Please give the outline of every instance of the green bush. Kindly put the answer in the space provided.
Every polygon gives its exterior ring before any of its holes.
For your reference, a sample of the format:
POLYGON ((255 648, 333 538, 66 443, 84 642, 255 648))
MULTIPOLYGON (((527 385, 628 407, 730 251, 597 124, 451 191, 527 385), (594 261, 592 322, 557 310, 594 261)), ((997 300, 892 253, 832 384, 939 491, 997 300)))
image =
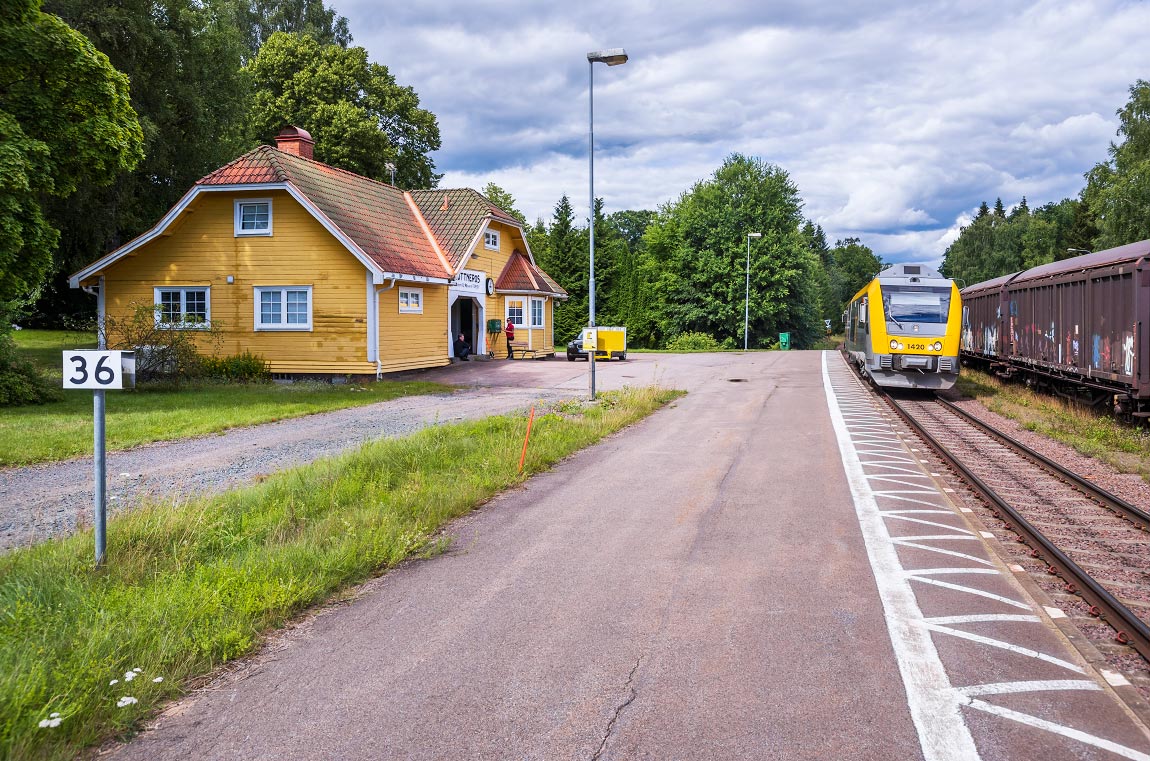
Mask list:
POLYGON ((200 369, 203 375, 210 378, 234 382, 255 383, 269 381, 271 376, 268 363, 263 357, 248 350, 239 354, 220 358, 201 358, 200 369))
POLYGON ((684 352, 696 352, 717 351, 721 349, 720 344, 710 335, 699 332, 684 332, 671 339, 666 346, 669 351, 684 352))
POLYGON ((45 403, 60 400, 63 395, 62 390, 51 384, 37 369, 32 362, 18 356, 16 345, 10 334, 0 332, 0 406, 16 406, 45 403))
POLYGON ((136 374, 138 382, 169 381, 178 384, 182 379, 199 377, 203 373, 201 348, 217 346, 222 339, 222 325, 219 321, 209 324, 198 323, 186 317, 173 323, 164 323, 161 306, 154 304, 132 304, 129 309, 121 313, 106 315, 102 327, 105 345, 112 350, 135 350, 136 374))

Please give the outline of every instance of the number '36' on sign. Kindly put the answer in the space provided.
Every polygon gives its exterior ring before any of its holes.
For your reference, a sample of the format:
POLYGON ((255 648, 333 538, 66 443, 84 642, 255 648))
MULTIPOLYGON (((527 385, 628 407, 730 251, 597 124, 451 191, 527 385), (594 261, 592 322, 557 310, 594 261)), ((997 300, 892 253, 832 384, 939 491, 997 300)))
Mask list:
POLYGON ((63 351, 63 388, 68 389, 121 389, 134 387, 135 365, 134 352, 126 351, 88 350, 63 351))

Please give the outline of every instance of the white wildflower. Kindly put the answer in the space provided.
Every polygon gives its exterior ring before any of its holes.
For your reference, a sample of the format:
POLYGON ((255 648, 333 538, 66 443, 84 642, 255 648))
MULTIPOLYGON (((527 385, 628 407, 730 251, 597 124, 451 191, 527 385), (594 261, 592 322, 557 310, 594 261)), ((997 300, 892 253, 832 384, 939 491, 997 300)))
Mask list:
POLYGON ((122 708, 134 704, 138 703, 137 698, 130 696, 124 696, 119 699, 116 706, 122 708))
POLYGON ((155 683, 160 683, 164 680, 162 676, 158 677, 157 677, 152 680, 155 683))
POLYGON ((137 676, 136 672, 132 671, 127 671, 124 675, 125 682, 129 682, 133 680, 137 676))
POLYGON ((39 728, 54 728, 59 726, 63 719, 57 714, 52 714, 53 718, 41 720, 39 723, 39 728))
POLYGON ((137 673, 137 674, 142 672, 142 669, 138 667, 134 668, 133 671, 137 673))
POLYGON ((62 715, 58 712, 54 712, 50 714, 50 718, 57 718, 61 716, 62 715))
POLYGON ((119 679, 114 679, 109 682, 109 686, 113 686, 119 683, 119 679))

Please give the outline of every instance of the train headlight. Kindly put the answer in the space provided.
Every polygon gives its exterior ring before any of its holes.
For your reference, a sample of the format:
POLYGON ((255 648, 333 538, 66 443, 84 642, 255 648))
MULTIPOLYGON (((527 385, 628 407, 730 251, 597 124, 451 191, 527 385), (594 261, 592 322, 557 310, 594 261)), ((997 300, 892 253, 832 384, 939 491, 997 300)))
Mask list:
POLYGON ((941 342, 936 342, 930 347, 935 351, 941 351, 942 347, 942 346, 941 342))
POLYGON ((896 340, 891 339, 890 346, 891 350, 896 350, 902 347, 900 345, 896 340))

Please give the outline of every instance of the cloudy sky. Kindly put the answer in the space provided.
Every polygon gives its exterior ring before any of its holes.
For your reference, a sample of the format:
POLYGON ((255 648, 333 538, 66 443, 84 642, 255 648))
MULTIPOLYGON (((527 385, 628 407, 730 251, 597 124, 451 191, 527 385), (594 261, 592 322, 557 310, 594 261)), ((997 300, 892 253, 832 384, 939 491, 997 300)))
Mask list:
POLYGON ((376 0, 328 0, 349 21, 355 42, 417 93, 439 120, 444 148, 434 155, 444 187, 500 185, 510 192, 529 219, 548 218, 560 196, 567 193, 582 220, 587 216, 588 51, 624 46, 631 60, 621 67, 595 66, 596 191, 609 210, 656 208, 709 176, 732 151, 759 157, 785 169, 799 188, 807 217, 823 226, 830 240, 857 235, 887 261, 937 261, 982 200, 1016 204, 1024 195, 1032 207, 1079 193, 1085 171, 1105 157, 1130 87, 1139 78, 1150 79, 1150 1, 1022 2, 817 0, 738 2, 723 0, 586 0, 581 4, 444 0, 433 3, 381 3, 376 0))

